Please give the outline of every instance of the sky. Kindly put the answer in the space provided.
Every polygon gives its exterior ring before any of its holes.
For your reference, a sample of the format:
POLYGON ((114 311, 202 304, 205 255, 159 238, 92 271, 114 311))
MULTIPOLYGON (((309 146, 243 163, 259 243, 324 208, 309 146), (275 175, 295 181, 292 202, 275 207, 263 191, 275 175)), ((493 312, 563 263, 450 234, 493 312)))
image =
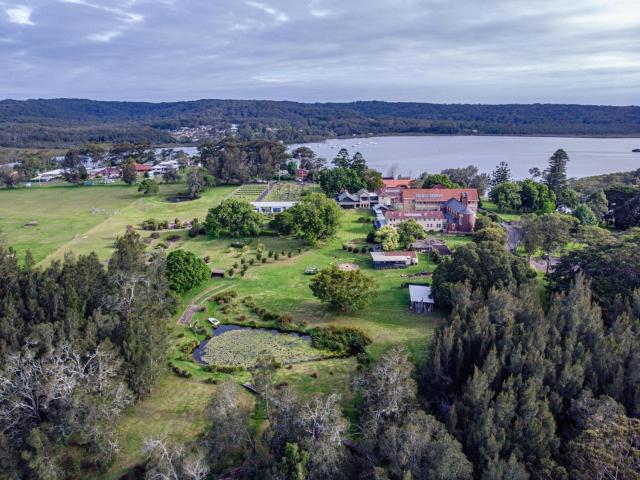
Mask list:
POLYGON ((374 100, 450 103, 570 103, 624 105, 640 104, 640 0, 175 0, 0 0, 0 98, 18 99, 68 97, 107 100, 172 101, 205 98, 268 99, 310 102, 374 100))

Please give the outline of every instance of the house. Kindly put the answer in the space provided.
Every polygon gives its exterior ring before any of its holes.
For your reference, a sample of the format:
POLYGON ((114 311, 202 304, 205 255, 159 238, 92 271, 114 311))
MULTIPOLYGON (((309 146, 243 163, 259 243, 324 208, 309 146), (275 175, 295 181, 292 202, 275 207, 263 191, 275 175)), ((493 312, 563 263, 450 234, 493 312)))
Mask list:
POLYGON ((415 251, 389 251, 387 252, 372 252, 370 253, 373 263, 374 268, 379 269, 389 269, 404 268, 418 264, 418 258, 415 251))
POLYGON ((379 198, 379 203, 386 205, 393 205, 401 202, 402 194, 402 190, 410 188, 411 179, 382 179, 383 187, 377 191, 379 198))
POLYGON ((336 199, 337 203, 343 208, 347 209, 352 208, 359 208, 368 209, 378 204, 378 197, 377 193, 369 192, 364 189, 362 189, 353 194, 346 191, 339 193, 336 199))
POLYGON ((410 307, 413 312, 421 314, 431 312, 434 310, 435 306, 435 300, 434 302, 432 291, 430 286, 414 285, 409 285, 410 307))
POLYGON ((158 175, 162 175, 168 171, 173 170, 178 171, 180 165, 178 161, 174 160, 169 160, 167 161, 163 161, 151 167, 150 173, 154 176, 158 175))
POLYGON ((309 170, 301 168, 298 168, 296 174, 296 179, 298 182, 302 182, 306 180, 306 179, 309 174, 309 170))
POLYGON ((121 172, 120 168, 116 167, 103 167, 99 168, 93 169, 88 172, 90 178, 103 177, 101 178, 113 179, 121 177, 121 172))
POLYGON ((299 202, 289 201, 258 201, 256 202, 251 202, 251 204, 257 213, 272 214, 281 213, 297 204, 299 202))
POLYGON ((133 166, 135 171, 138 175, 142 175, 147 174, 152 171, 150 170, 152 169, 151 165, 134 163, 133 166))
POLYGON ((401 223, 408 220, 415 220, 426 232, 443 232, 447 230, 447 220, 442 211, 436 210, 433 211, 429 210, 427 211, 387 211, 385 217, 387 224, 395 228, 401 223))
POLYGON ((62 177, 64 170, 62 169, 55 169, 38 174, 38 175, 30 180, 33 182, 48 182, 54 179, 62 177))

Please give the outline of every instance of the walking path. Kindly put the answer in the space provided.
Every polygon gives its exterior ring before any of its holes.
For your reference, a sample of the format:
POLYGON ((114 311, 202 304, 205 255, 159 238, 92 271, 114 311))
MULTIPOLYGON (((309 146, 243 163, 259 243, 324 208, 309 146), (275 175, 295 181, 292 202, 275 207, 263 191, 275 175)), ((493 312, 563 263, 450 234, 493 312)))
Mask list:
POLYGON ((233 287, 233 285, 224 285, 214 284, 194 297, 178 320, 178 324, 185 325, 189 325, 193 316, 198 310, 200 306, 210 295, 220 293, 233 287))

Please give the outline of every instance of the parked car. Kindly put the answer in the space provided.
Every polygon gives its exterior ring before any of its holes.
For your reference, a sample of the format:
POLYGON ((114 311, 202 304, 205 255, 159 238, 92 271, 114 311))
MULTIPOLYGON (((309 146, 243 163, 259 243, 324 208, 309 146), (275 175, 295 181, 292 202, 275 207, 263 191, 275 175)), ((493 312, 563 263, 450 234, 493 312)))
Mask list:
POLYGON ((213 328, 217 328, 221 324, 219 320, 213 317, 209 317, 207 321, 211 324, 213 328))

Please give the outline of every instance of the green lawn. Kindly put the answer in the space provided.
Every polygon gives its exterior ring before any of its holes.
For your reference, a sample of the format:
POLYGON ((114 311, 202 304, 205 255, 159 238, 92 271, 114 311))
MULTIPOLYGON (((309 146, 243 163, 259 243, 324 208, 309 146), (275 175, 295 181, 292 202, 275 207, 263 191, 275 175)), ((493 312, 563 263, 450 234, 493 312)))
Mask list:
POLYGON ((46 263, 56 259, 62 259, 66 252, 87 253, 94 251, 104 260, 109 256, 116 236, 121 235, 129 224, 136 226, 143 220, 152 217, 160 220, 177 218, 188 220, 198 217, 203 219, 208 209, 216 204, 233 191, 234 187, 217 187, 208 191, 198 200, 176 204, 167 201, 167 197, 184 190, 186 185, 180 183, 171 185, 162 185, 159 194, 147 197, 137 192, 137 187, 118 184, 101 186, 81 187, 65 185, 37 186, 12 190, 0 189, 0 227, 7 243, 15 248, 20 256, 30 249, 36 261, 46 263), (24 226, 31 221, 37 221, 37 226, 24 226))
POLYGON ((482 209, 486 210, 487 212, 494 213, 498 214, 501 219, 506 222, 510 222, 519 220, 523 214, 511 213, 507 213, 501 212, 496 204, 486 199, 482 199, 482 209))
MULTIPOLYGON (((355 254, 342 249, 344 243, 364 246, 371 223, 358 221, 359 217, 371 217, 369 212, 345 211, 339 231, 335 238, 315 248, 309 248, 296 239, 273 236, 249 239, 244 249, 231 246, 236 239, 188 238, 186 231, 164 231, 157 240, 149 239, 150 232, 139 231, 151 249, 164 248, 168 250, 183 248, 209 259, 209 267, 228 269, 243 258, 248 262, 256 257, 256 248, 260 242, 266 249, 281 253, 280 259, 269 258, 266 264, 254 263, 243 277, 212 279, 183 297, 180 313, 170 323, 175 347, 168 355, 173 365, 190 373, 192 378, 184 379, 171 374, 165 377, 150 397, 128 409, 117 427, 121 448, 115 464, 104 478, 116 478, 143 459, 140 450, 144 437, 164 434, 181 441, 194 441, 206 426, 205 410, 215 386, 205 381, 231 379, 238 382, 250 381, 250 373, 245 371, 233 375, 207 372, 190 360, 189 350, 181 351, 180 346, 202 339, 187 326, 176 324, 179 316, 189 304, 205 306, 205 310, 193 317, 203 327, 209 314, 232 322, 239 312, 224 316, 219 310, 220 306, 207 300, 217 292, 230 289, 237 291, 239 300, 250 295, 257 305, 275 313, 291 315, 294 325, 301 329, 332 324, 358 327, 371 337, 373 343, 368 348, 369 357, 376 358, 392 346, 404 346, 419 365, 422 360, 428 340, 440 319, 439 314, 417 315, 408 310, 408 289, 400 286, 406 282, 429 282, 429 277, 407 278, 407 274, 433 270, 435 266, 425 255, 420 255, 420 264, 403 270, 373 270, 369 254, 355 254), (309 265, 321 268, 344 262, 356 264, 379 284, 379 290, 367 308, 347 313, 330 310, 313 296, 309 288, 310 276, 303 273, 309 265), (166 240, 177 233, 180 238, 170 242, 166 240)), ((95 250, 103 260, 109 257, 115 237, 123 233, 127 225, 138 226, 143 219, 154 218, 158 220, 204 218, 207 210, 235 191, 238 187, 216 187, 195 201, 176 204, 168 202, 165 198, 184 189, 184 184, 162 186, 159 195, 144 197, 133 187, 117 185, 88 187, 52 186, 0 192, 0 221, 6 238, 21 254, 30 248, 40 262, 46 263, 63 257, 65 252, 86 253, 95 250), (38 222, 37 227, 24 227, 31 219, 38 222)), ((343 409, 348 416, 354 414, 350 380, 357 367, 355 358, 340 358, 298 363, 279 369, 276 381, 289 384, 303 396, 336 392, 341 393, 343 409)), ((471 240, 468 236, 443 236, 452 247, 471 240)), ((260 420, 256 418, 256 428, 261 428, 260 420)))

